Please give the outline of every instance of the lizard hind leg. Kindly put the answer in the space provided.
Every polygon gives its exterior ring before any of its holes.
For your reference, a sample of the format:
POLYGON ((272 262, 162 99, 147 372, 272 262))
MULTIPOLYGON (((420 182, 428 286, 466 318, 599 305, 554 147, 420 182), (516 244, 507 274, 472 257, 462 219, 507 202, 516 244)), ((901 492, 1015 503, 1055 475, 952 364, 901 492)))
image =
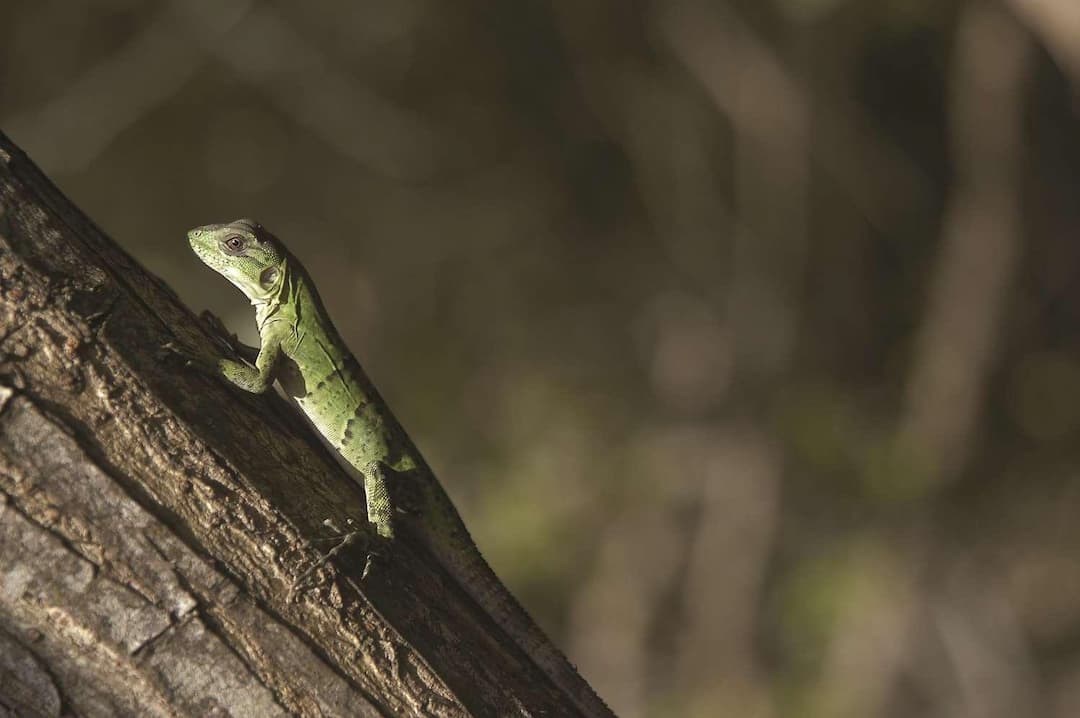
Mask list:
POLYGON ((370 461, 362 471, 364 478, 364 485, 367 507, 368 521, 374 525, 379 536, 388 539, 394 539, 393 517, 394 507, 390 492, 389 485, 392 471, 387 465, 380 461, 370 461))

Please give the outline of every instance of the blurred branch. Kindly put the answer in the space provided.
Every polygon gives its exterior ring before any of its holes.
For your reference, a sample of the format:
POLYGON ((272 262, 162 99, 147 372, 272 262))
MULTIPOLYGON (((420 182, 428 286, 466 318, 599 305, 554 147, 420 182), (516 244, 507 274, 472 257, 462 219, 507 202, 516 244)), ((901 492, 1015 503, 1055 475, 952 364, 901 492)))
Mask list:
POLYGON ((835 624, 830 627, 828 649, 809 698, 814 710, 810 714, 842 718, 884 715, 896 688, 898 679, 911 658, 913 646, 912 631, 922 597, 918 591, 920 587, 913 569, 919 562, 901 536, 893 534, 883 538, 875 532, 846 539, 841 550, 848 554, 843 562, 842 587, 837 589, 838 614, 835 624))
POLYGON ((705 434, 694 467, 703 474, 698 517, 688 554, 683 594, 685 622, 679 634, 672 668, 672 696, 680 696, 687 715, 771 716, 775 710, 764 669, 749 658, 756 655, 757 628, 762 611, 765 575, 777 536, 780 507, 781 453, 778 446, 757 430, 733 428, 705 434))
MULTIPOLYGON (((195 29, 189 26, 187 32, 177 32, 177 26, 186 24, 183 3, 170 3, 154 17, 148 25, 122 47, 75 79, 68 88, 42 107, 5 118, 2 125, 25 146, 33 148, 37 162, 52 173, 72 173, 84 169, 97 158, 118 135, 155 109, 169 101, 203 64, 205 57, 195 29)), ((190 5, 205 8, 207 23, 197 31, 206 34, 205 43, 218 43, 245 17, 251 6, 250 0, 230 0, 221 4, 208 0, 190 5)))
POLYGON ((807 98, 773 53, 733 12, 725 11, 722 5, 706 6, 694 0, 682 0, 666 7, 660 21, 670 46, 702 84, 718 109, 732 124, 735 144, 733 217, 735 225, 728 301, 725 310, 732 328, 738 368, 775 371, 786 363, 794 340, 796 300, 801 288, 807 236, 809 165, 809 108, 807 98))
POLYGON ((607 523, 597 540, 600 544, 595 570, 587 577, 576 594, 570 617, 571 654, 576 656, 582 671, 601 694, 606 696, 622 718, 639 718, 648 714, 650 695, 650 629, 663 595, 676 573, 681 558, 680 531, 667 496, 649 502, 649 510, 627 510, 607 523))
POLYGON ((1074 0, 1006 0, 1020 19, 1024 21, 1032 31, 1038 35, 1064 72, 1070 76, 1075 88, 1080 88, 1080 4, 1074 0))
POLYGON ((764 41, 727 5, 696 0, 680 0, 662 5, 659 23, 670 48, 700 82, 718 108, 743 135, 782 144, 787 142, 781 133, 787 128, 805 134, 812 116, 814 133, 813 158, 836 182, 874 226, 887 227, 927 185, 923 173, 904 153, 868 126, 856 104, 833 98, 809 97, 805 89, 764 41))
MULTIPOLYGON (((807 235, 807 195, 809 183, 808 113, 804 98, 770 52, 739 22, 726 23, 682 2, 663 16, 669 42, 709 91, 714 104, 733 126, 735 191, 730 213, 735 225, 730 269, 723 268, 716 247, 725 245, 720 171, 707 156, 715 120, 700 122, 693 107, 658 74, 627 72, 620 121, 628 154, 633 158, 645 202, 673 258, 685 273, 701 280, 701 292, 722 309, 727 328, 712 320, 716 310, 674 297, 677 312, 657 311, 654 351, 654 389, 668 411, 689 417, 714 409, 726 387, 726 347, 732 344, 740 354, 735 370, 778 376, 790 358, 807 235)), ((649 713, 771 715, 773 702, 752 657, 759 593, 774 534, 781 453, 757 428, 756 404, 745 423, 719 425, 660 424, 644 434, 635 446, 635 464, 648 493, 647 512, 630 511, 612 525, 597 573, 593 575, 574 613, 583 642, 579 653, 592 663, 591 672, 630 716, 649 713), (615 595, 634 597, 617 615, 609 610, 615 595), (618 640, 619 650, 598 650, 618 640)))
POLYGON ((584 585, 573 611, 574 655, 579 656, 583 669, 627 718, 651 714, 658 706, 671 715, 723 714, 764 716, 771 713, 768 691, 756 666, 746 658, 752 655, 763 572, 773 541, 777 515, 778 468, 774 446, 752 430, 681 427, 655 427, 642 433, 633 446, 633 474, 648 498, 631 504, 606 528, 597 568, 584 585))
POLYGON ((993 5, 979 1, 967 9, 961 18, 951 77, 951 105, 954 188, 945 219, 942 245, 931 283, 924 321, 920 329, 907 388, 907 409, 899 429, 901 451, 913 459, 931 485, 950 479, 964 464, 981 409, 984 386, 995 349, 999 322, 1017 263, 1020 246, 1019 174, 1022 151, 1023 96, 1031 52, 1028 38, 1011 18, 993 5))
POLYGON ((959 567, 946 577, 941 594, 932 598, 930 618, 945 654, 954 689, 949 697, 955 703, 948 707, 949 715, 960 715, 972 718, 1007 718, 1039 715, 1043 707, 1038 693, 1038 668, 1033 659, 1024 631, 1007 599, 1008 592, 998 585, 1002 578, 987 575, 970 567, 959 567))
MULTIPOLYGON (((277 109, 308 129, 343 155, 382 173, 398 179, 420 179, 428 177, 446 162, 453 146, 448 137, 440 136, 424 118, 379 96, 343 71, 320 49, 301 37, 271 8, 259 8, 229 36, 228 42, 204 41, 203 46, 270 100, 277 109)), ((205 32, 212 25, 199 16, 204 33, 197 33, 196 38, 208 37, 205 32)))
POLYGON ((5 127, 24 144, 33 148, 43 166, 54 172, 73 172, 86 167, 122 132, 171 98, 211 57, 224 64, 274 104, 279 111, 305 127, 344 156, 396 178, 426 178, 441 165, 449 145, 422 118, 379 97, 340 69, 324 52, 295 33, 273 8, 256 6, 254 0, 171 2, 138 34, 125 45, 75 80, 70 87, 43 107, 5 119, 5 127))
MULTIPOLYGON (((1021 143, 1022 94, 1030 47, 1017 25, 997 8, 979 1, 961 15, 951 77, 951 130, 955 165, 953 194, 946 215, 944 234, 908 382, 908 403, 897 432, 901 463, 895 469, 900 490, 920 494, 954 477, 965 461, 981 406, 981 396, 995 346, 996 332, 1019 252, 1018 174, 1021 143)), ((886 530, 878 541, 872 563, 859 568, 860 576, 884 569, 878 580, 865 583, 871 594, 850 596, 832 636, 828 659, 817 699, 827 715, 852 716, 873 715, 884 711, 904 675, 921 656, 911 638, 912 617, 920 615, 929 599, 915 580, 932 557, 920 537, 926 529, 917 522, 904 534, 886 530)), ((961 676, 980 667, 970 664, 955 667, 961 676)), ((970 704, 964 706, 964 715, 984 716, 970 704)), ((964 660, 964 654, 953 651, 954 660, 964 660)))

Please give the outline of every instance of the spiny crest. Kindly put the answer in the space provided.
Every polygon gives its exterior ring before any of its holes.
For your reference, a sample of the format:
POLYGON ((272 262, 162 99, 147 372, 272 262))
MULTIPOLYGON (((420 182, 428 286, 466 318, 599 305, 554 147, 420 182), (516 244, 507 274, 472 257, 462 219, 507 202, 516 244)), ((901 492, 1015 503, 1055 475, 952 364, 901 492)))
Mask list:
POLYGON ((234 284, 254 303, 267 301, 279 288, 283 277, 286 254, 279 241, 254 220, 240 219, 229 223, 206 225, 190 230, 187 236, 194 251, 204 263, 234 284))

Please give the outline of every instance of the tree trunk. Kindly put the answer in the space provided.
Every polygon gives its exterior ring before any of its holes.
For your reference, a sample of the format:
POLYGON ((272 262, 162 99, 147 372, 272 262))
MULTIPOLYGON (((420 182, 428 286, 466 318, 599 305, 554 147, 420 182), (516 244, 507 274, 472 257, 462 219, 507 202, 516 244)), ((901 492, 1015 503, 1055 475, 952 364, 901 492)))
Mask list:
POLYGON ((346 545, 325 563, 317 563, 335 543, 325 519, 342 528, 366 515, 362 490, 341 470, 287 404, 275 396, 251 396, 160 359, 159 347, 171 340, 212 352, 209 336, 171 290, 135 263, 72 205, 4 135, 0 133, 0 716, 111 716, 604 715, 560 691, 495 626, 432 559, 405 535, 363 580, 363 542, 346 545))

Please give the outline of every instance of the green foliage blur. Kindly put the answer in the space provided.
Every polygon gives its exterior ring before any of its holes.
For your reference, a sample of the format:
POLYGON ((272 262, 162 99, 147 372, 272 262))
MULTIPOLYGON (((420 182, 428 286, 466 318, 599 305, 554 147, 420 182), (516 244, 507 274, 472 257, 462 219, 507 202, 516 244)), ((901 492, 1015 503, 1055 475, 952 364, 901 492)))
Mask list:
POLYGON ((179 0, 175 2, 6 0, 0 4, 0 125, 104 229, 195 309, 211 308, 250 341, 255 335, 250 306, 188 251, 183 232, 201 224, 254 216, 284 239, 316 278, 332 316, 454 497, 489 561, 622 717, 1080 716, 1080 152, 1080 4, 1073 0, 641 0, 518 2, 179 0))

